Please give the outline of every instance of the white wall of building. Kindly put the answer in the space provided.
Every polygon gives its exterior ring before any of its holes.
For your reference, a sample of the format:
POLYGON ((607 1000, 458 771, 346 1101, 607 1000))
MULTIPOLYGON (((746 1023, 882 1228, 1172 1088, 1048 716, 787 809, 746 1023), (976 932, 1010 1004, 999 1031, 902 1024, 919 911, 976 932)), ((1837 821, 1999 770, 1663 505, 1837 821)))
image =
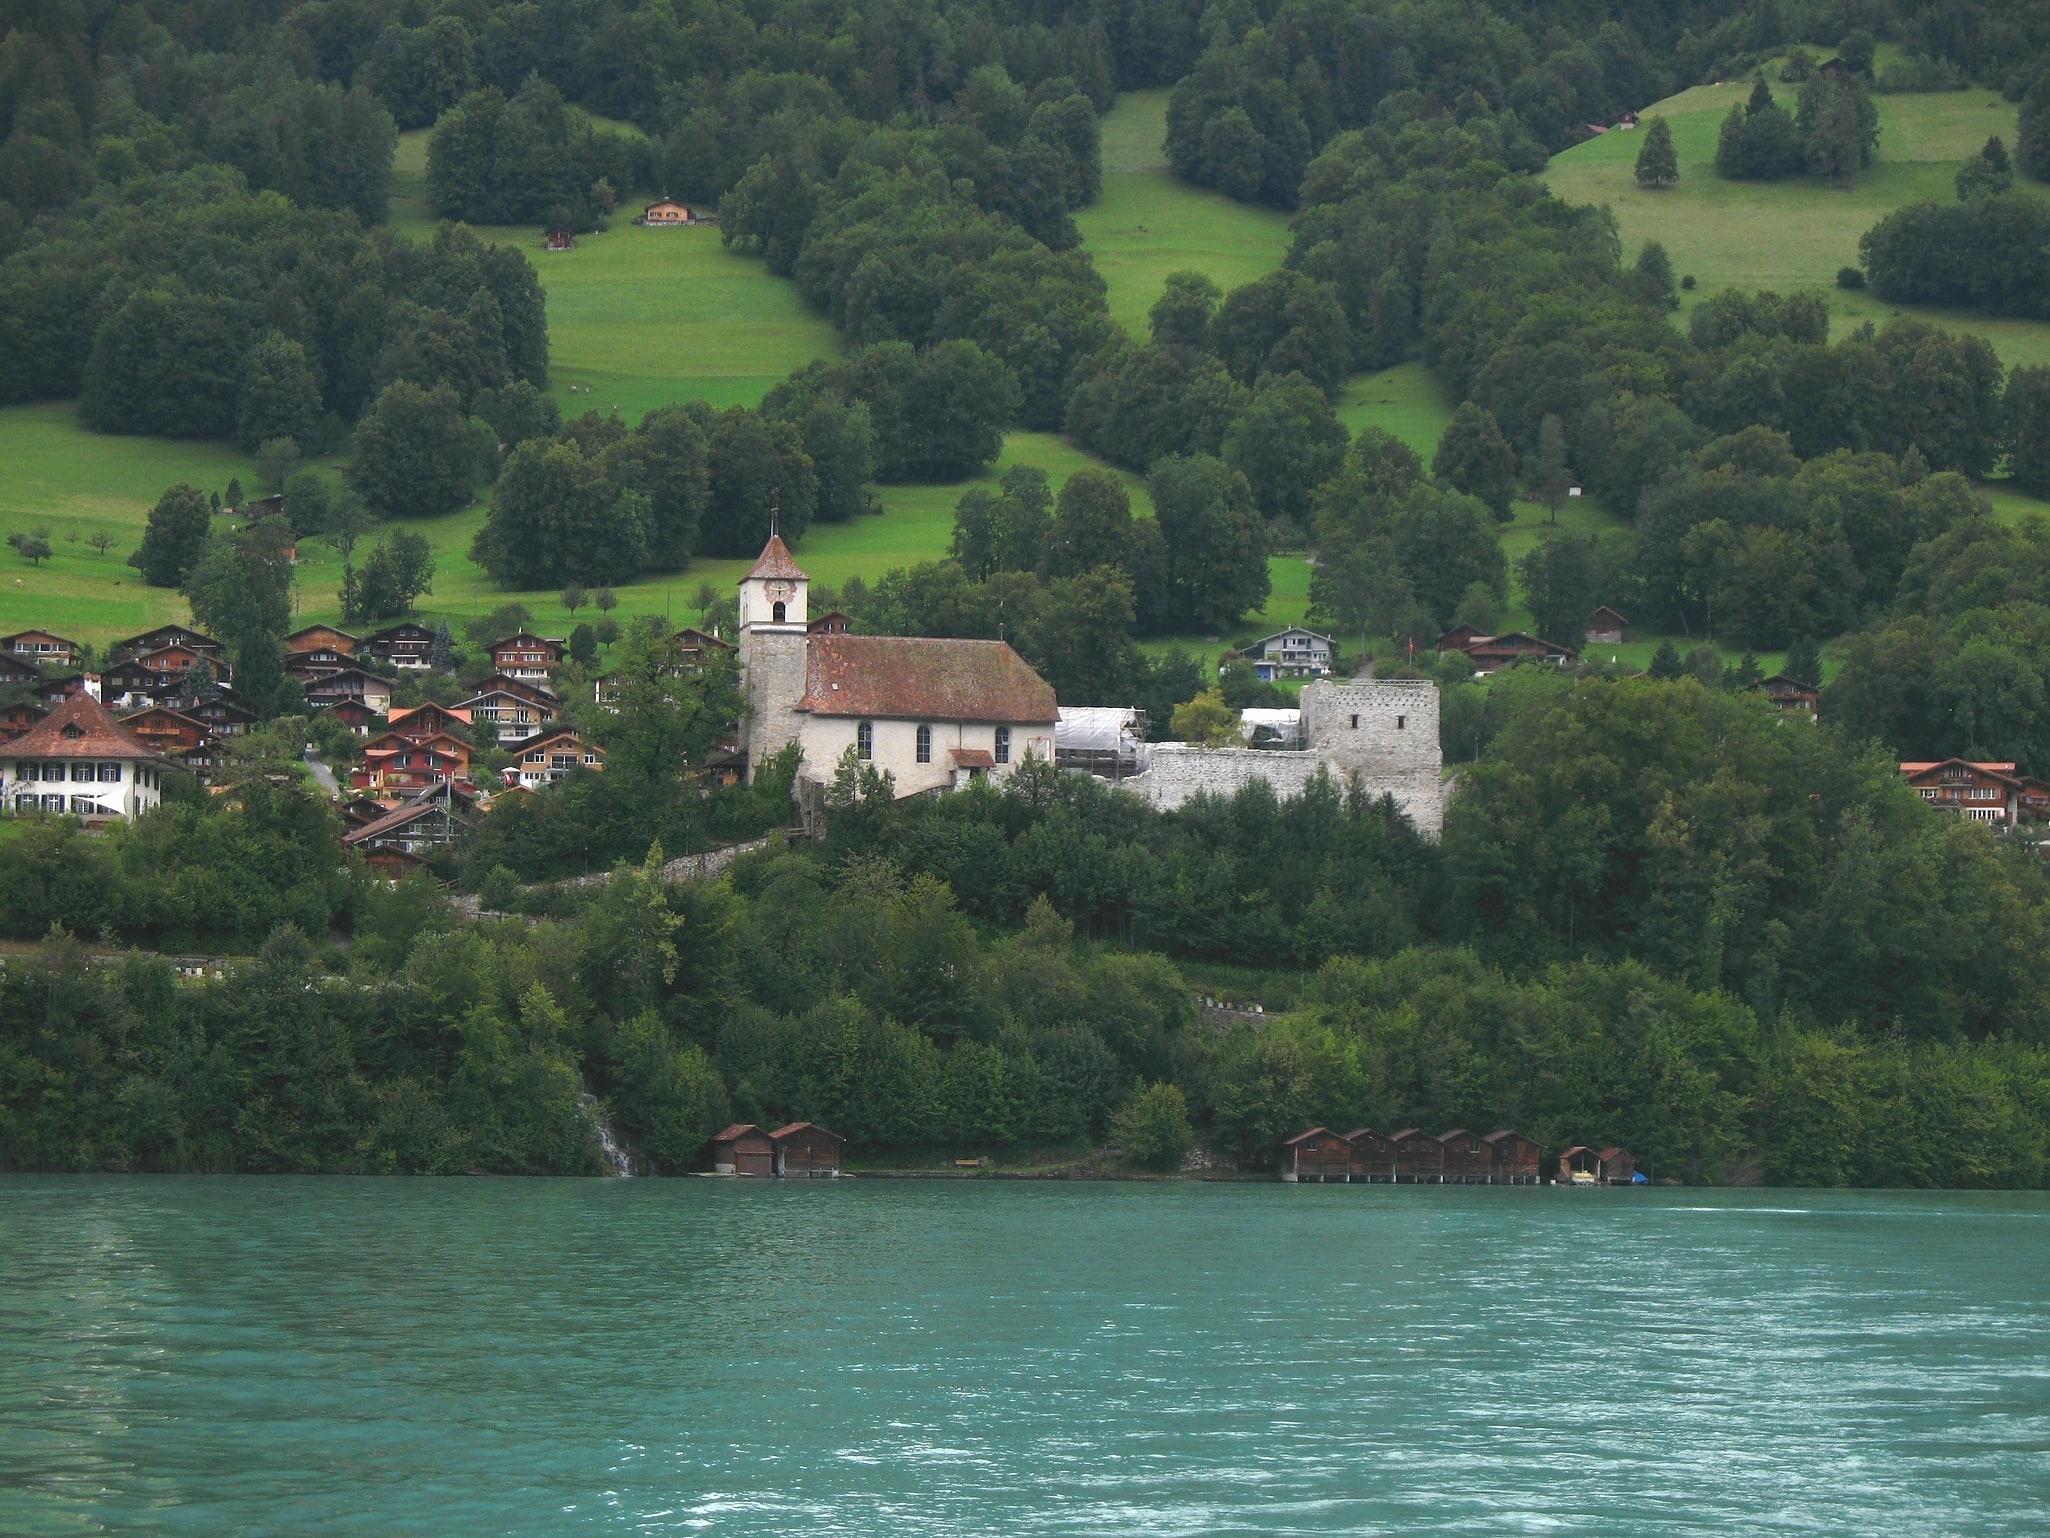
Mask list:
MULTIPOLYGON (((911 720, 873 719, 872 766, 892 774, 898 796, 951 787, 956 783, 953 748, 996 753, 996 723, 920 722, 911 720), (931 762, 919 763, 917 756, 917 729, 923 723, 933 728, 931 762)), ((859 722, 855 719, 804 714, 798 737, 804 752, 803 776, 820 783, 830 782, 843 754, 857 742, 859 722)), ((1028 752, 1049 763, 1055 757, 1053 723, 1011 726, 1010 762, 994 765, 987 773, 1000 779, 1014 772, 1028 752)))

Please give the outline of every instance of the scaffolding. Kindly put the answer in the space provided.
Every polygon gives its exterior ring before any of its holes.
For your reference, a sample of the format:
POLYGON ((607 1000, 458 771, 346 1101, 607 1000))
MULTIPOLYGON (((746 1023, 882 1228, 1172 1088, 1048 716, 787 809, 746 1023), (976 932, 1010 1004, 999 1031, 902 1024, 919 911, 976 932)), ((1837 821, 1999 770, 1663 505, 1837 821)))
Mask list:
POLYGON ((1055 738, 1056 762, 1061 769, 1083 772, 1117 782, 1143 773, 1150 763, 1146 713, 1134 707, 1059 707, 1055 738))

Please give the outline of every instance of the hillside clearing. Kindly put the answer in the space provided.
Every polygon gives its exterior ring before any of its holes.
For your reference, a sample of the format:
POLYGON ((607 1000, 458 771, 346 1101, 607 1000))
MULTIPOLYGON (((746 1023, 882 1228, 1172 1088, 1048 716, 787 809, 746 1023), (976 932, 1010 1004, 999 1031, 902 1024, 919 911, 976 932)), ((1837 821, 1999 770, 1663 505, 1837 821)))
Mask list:
POLYGON ((1288 215, 1255 207, 1180 181, 1167 166, 1165 148, 1168 90, 1125 93, 1102 120, 1102 191, 1096 203, 1074 215, 1083 240, 1107 286, 1110 313, 1137 340, 1148 335, 1148 311, 1163 290, 1166 275, 1179 270, 1203 271, 1226 293, 1282 265, 1291 243, 1288 215))

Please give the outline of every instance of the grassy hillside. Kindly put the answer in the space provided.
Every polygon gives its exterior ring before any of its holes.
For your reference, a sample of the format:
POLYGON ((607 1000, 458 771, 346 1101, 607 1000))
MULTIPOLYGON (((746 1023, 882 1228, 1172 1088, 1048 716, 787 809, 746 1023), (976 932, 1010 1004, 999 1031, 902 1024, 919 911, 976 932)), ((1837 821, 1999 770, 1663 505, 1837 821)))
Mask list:
POLYGON ((1111 314, 1136 338, 1147 334, 1147 314, 1172 271, 1202 270, 1227 292, 1281 265, 1291 241, 1287 215, 1247 205, 1179 181, 1168 169, 1165 148, 1168 90, 1124 94, 1102 121, 1103 188, 1097 203, 1075 216, 1085 244, 1107 285, 1111 314))
MULTIPOLYGON (((1665 244, 1677 274, 1693 274, 1698 286, 1682 300, 1687 305, 1729 287, 1817 291, 1829 301, 1835 333, 1905 311, 1864 292, 1837 288, 1838 269, 1858 265, 1858 239, 1882 216, 1909 203, 1953 200, 1957 167, 1995 133, 2014 145, 2017 108, 1987 90, 1876 96, 1881 126, 1877 160, 1848 191, 1809 177, 1766 183, 1725 181, 1714 174, 1713 159, 1721 121, 1750 92, 1749 82, 1737 81, 1691 89, 1645 109, 1644 116, 1665 116, 1673 132, 1681 170, 1679 185, 1661 192, 1638 187, 1633 173, 1642 135, 1612 132, 1556 155, 1545 176, 1555 194, 1572 201, 1607 205, 1613 210, 1628 258, 1648 238, 1665 244)), ((1911 312, 1951 329, 1985 336, 2009 365, 2050 363, 2050 326, 1917 305, 1911 312)), ((1774 82, 1774 90, 1791 109, 1796 88, 1774 82)))

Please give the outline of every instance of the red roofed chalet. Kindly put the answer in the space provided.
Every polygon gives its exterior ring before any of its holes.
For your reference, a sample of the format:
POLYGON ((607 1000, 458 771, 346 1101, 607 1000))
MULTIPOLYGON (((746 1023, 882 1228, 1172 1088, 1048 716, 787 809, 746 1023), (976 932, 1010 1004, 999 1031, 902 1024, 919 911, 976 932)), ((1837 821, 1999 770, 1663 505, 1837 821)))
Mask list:
POLYGON ((804 752, 799 784, 828 785, 846 754, 892 776, 898 796, 964 787, 976 777, 1009 775, 1031 755, 1052 763, 1058 710, 1054 691, 1007 643, 999 641, 869 636, 808 628, 807 578, 780 537, 772 534, 755 567, 740 584, 739 651, 749 712, 745 750, 750 775, 791 741, 804 752))

